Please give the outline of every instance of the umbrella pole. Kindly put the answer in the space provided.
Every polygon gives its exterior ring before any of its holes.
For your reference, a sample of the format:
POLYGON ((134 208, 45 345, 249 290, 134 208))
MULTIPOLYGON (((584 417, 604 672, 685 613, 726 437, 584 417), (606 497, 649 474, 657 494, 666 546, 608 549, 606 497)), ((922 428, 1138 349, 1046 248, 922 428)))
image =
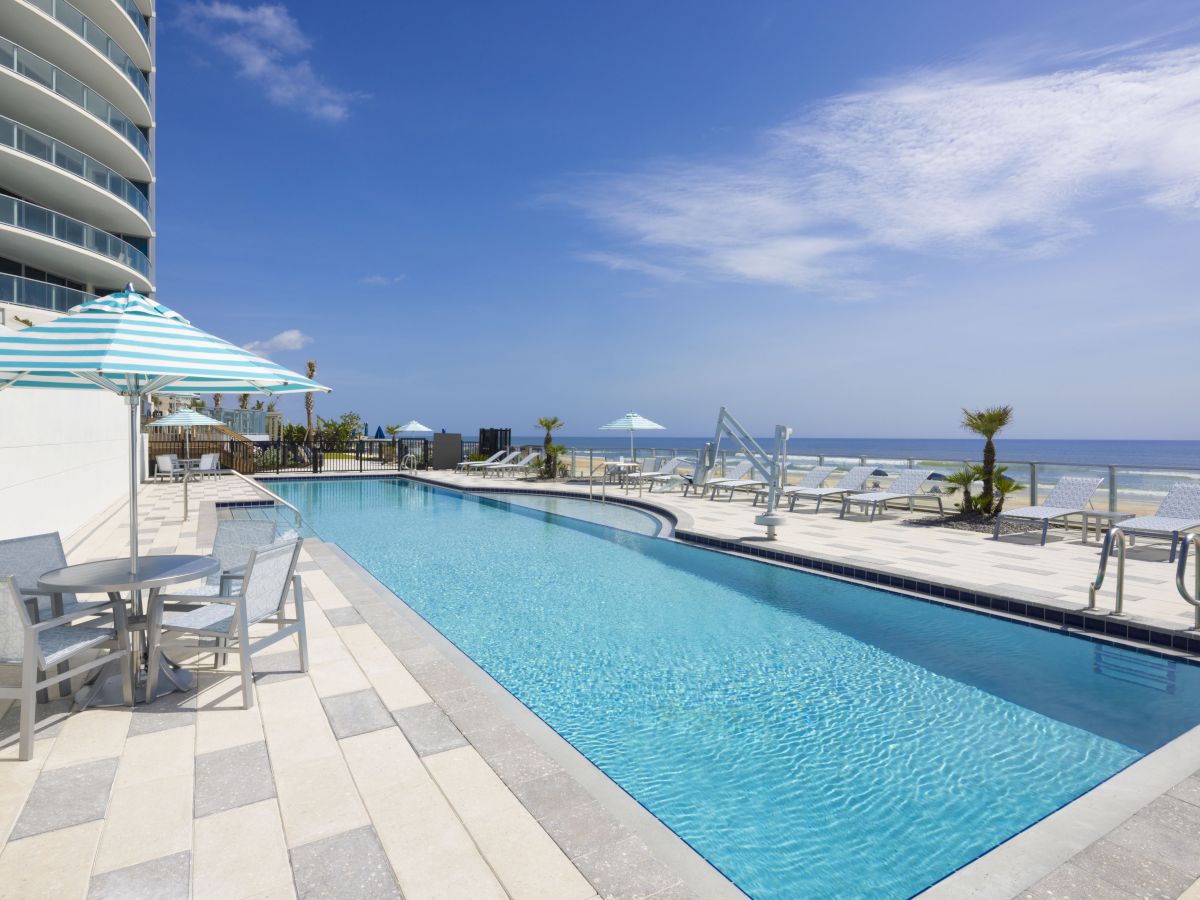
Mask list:
POLYGON ((129 479, 129 532, 130 554, 130 573, 135 577, 138 573, 138 557, 139 553, 138 530, 138 509, 137 509, 140 455, 140 442, 139 438, 140 426, 140 409, 142 396, 139 392, 128 396, 127 401, 129 405, 130 468, 129 479))
POLYGON ((188 496, 188 485, 191 468, 190 465, 190 427, 184 428, 185 440, 185 457, 189 461, 185 463, 183 496, 184 509, 183 520, 187 522, 189 513, 188 496))

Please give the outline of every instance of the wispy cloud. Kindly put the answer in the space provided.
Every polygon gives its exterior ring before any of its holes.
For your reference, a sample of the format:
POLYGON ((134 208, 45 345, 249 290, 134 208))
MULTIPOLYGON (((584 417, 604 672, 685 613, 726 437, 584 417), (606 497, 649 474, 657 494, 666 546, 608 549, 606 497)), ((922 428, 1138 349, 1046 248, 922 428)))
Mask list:
POLYGON ((870 269, 872 254, 891 251, 948 255, 990 253, 1047 254, 1088 233, 1100 207, 1127 204, 1189 216, 1200 209, 1200 45, 1155 52, 1121 51, 1102 60, 1031 74, 960 67, 905 75, 878 86, 830 100, 761 135, 757 152, 723 162, 669 161, 627 174, 597 176, 573 187, 566 200, 634 244, 631 254, 591 254, 594 262, 647 272, 687 273, 813 289, 854 282, 870 269))
POLYGON ((380 287, 395 285, 404 281, 406 276, 402 274, 398 275, 387 275, 376 274, 372 275, 366 275, 359 279, 360 283, 367 286, 380 287))
POLYGON ((636 257, 598 251, 576 253, 576 259, 601 265, 615 271, 629 271, 644 274, 665 281, 682 281, 686 277, 683 273, 670 267, 649 262, 636 257))
POLYGON ((312 343, 314 339, 298 329, 287 329, 263 341, 253 341, 244 345, 244 349, 256 354, 269 357, 273 352, 299 350, 312 343))
POLYGON ((270 101, 279 106, 300 110, 315 119, 332 122, 342 121, 349 116, 351 104, 363 95, 333 87, 315 72, 307 55, 313 46, 285 5, 272 3, 244 6, 222 0, 197 0, 182 7, 183 24, 198 38, 221 52, 236 64, 240 75, 261 86, 270 101))

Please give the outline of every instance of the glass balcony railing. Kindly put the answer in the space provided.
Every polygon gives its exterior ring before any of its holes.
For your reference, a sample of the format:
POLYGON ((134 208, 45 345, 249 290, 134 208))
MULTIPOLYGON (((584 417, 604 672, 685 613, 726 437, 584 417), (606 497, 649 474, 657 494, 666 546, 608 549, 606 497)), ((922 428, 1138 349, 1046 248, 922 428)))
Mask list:
POLYGON ((0 224, 5 224, 53 238, 101 255, 135 270, 147 278, 150 278, 150 264, 147 256, 131 244, 109 233, 72 218, 12 197, 0 196, 0 224))
POLYGON ((149 85, 145 75, 120 45, 115 42, 107 33, 66 0, 27 0, 86 41, 120 69, 149 104, 150 100, 149 85))
POLYGON ((72 147, 4 116, 0 116, 0 146, 7 146, 42 160, 81 177, 121 199, 139 211, 143 217, 149 219, 149 199, 138 187, 106 166, 72 147))
POLYGON ((150 31, 148 23, 145 17, 135 3, 131 0, 117 0, 137 28, 148 46, 150 45, 150 31))
POLYGON ((140 128, 105 98, 75 78, 38 56, 0 36, 0 66, 7 68, 45 87, 85 110, 108 125, 120 134, 149 162, 150 156, 149 141, 140 128))
POLYGON ((79 290, 13 275, 0 274, 0 302, 12 303, 64 312, 89 300, 94 299, 94 295, 79 290))

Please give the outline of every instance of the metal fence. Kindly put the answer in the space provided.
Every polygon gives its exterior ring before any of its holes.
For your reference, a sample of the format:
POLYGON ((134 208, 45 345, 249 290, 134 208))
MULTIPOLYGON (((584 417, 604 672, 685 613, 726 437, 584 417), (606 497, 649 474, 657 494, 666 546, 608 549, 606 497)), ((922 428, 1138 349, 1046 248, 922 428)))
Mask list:
MULTIPOLYGON (((277 441, 261 443, 234 440, 216 441, 191 440, 186 447, 186 451, 194 460, 206 453, 219 453, 222 467, 250 475, 260 474, 400 471, 406 468, 427 468, 430 458, 430 442, 422 437, 384 440, 368 439, 345 441, 316 441, 310 444, 277 441)), ((185 457, 185 444, 182 438, 157 438, 151 435, 149 449, 152 475, 157 471, 156 456, 173 454, 181 458, 185 457)))

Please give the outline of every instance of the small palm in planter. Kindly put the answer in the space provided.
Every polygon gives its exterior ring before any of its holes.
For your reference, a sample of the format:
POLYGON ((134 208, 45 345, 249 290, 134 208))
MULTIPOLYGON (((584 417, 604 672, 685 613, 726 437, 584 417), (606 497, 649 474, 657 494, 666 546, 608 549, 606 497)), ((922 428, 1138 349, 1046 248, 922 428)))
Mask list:
POLYGON ((547 477, 554 478, 556 471, 556 461, 558 454, 562 452, 564 448, 553 443, 553 432, 563 427, 565 423, 556 416, 539 418, 536 426, 545 430, 543 446, 544 459, 543 464, 543 470, 547 477))
MULTIPOLYGON (((982 464, 979 468, 978 478, 982 483, 980 495, 975 500, 975 507, 982 515, 989 516, 996 514, 996 450, 993 438, 1010 423, 1013 415, 1013 408, 1009 406, 997 406, 974 411, 963 409, 962 427, 985 438, 982 464)), ((1002 493, 1000 503, 1004 502, 1002 493)))

